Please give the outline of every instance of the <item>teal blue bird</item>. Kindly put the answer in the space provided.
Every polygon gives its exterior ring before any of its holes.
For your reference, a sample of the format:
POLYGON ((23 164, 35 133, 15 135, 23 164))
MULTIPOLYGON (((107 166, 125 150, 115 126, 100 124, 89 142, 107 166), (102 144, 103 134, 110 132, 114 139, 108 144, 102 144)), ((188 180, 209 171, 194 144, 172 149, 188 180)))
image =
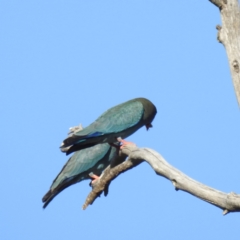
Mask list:
POLYGON ((46 193, 42 199, 43 203, 44 203, 43 208, 46 208, 47 206, 53 199, 56 196, 62 191, 68 187, 84 180, 94 178, 99 178, 95 175, 100 175, 107 166, 113 161, 115 161, 115 165, 119 164, 125 160, 126 157, 118 158, 116 163, 117 149, 118 148, 110 146, 108 143, 103 143, 87 148, 83 149, 74 153, 72 157, 69 159, 60 172, 54 180, 51 186, 49 191, 46 193))
POLYGON ((129 101, 123 103, 111 108, 102 114, 100 117, 87 127, 82 130, 73 133, 72 135, 65 139, 60 147, 62 152, 66 152, 67 155, 75 151, 90 147, 95 145, 99 143, 109 143, 111 144, 115 142, 119 139, 124 139, 132 134, 140 128, 145 125, 147 130, 152 126, 152 122, 157 112, 157 110, 155 106, 152 102, 145 98, 136 98, 129 101))

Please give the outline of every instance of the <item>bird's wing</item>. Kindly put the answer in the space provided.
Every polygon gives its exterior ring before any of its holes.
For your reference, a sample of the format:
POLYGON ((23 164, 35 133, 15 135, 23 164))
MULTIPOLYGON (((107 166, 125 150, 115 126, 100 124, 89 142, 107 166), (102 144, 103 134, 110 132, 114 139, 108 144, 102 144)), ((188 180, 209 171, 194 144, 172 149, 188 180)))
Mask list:
POLYGON ((142 103, 138 101, 130 101, 125 103, 124 103, 110 109, 104 113, 94 122, 90 125, 84 129, 80 131, 74 133, 74 135, 79 136, 84 136, 88 138, 106 134, 120 132, 125 130, 136 125, 141 119, 143 115, 144 111, 144 109, 142 103))
POLYGON ((104 169, 108 166, 112 159, 115 159, 116 155, 116 148, 108 146, 110 144, 98 144, 96 146, 76 152, 69 160, 55 179, 52 184, 49 191, 43 196, 42 200, 44 203, 43 208, 46 208, 49 203, 62 191, 66 188, 85 179, 89 178, 89 173, 92 172, 96 174, 101 174, 104 169))
POLYGON ((91 168, 106 155, 110 148, 110 145, 106 143, 102 143, 104 144, 98 144, 92 147, 84 149, 80 151, 75 152, 73 155, 64 166, 61 171, 55 179, 52 184, 51 189, 55 188, 64 181, 64 182, 69 181, 74 177, 86 171, 91 168))

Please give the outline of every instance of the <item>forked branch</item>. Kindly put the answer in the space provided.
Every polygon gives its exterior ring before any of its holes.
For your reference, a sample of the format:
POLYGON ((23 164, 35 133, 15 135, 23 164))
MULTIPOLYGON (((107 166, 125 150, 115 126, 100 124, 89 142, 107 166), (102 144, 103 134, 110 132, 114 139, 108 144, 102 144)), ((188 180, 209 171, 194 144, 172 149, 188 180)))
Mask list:
POLYGON ((148 162, 155 172, 160 176, 166 178, 171 181, 176 190, 182 190, 191 194, 222 209, 224 215, 230 212, 240 212, 240 196, 232 192, 228 194, 214 189, 194 180, 183 173, 169 164, 160 154, 153 150, 148 148, 139 148, 134 145, 127 145, 121 150, 121 154, 124 154, 128 156, 128 159, 124 162, 120 164, 115 167, 108 167, 104 172, 101 177, 96 183, 94 187, 88 196, 82 209, 86 209, 88 205, 92 204, 97 197, 103 192, 107 192, 110 182, 114 179, 120 174, 138 165, 145 160, 147 162, 148 162))

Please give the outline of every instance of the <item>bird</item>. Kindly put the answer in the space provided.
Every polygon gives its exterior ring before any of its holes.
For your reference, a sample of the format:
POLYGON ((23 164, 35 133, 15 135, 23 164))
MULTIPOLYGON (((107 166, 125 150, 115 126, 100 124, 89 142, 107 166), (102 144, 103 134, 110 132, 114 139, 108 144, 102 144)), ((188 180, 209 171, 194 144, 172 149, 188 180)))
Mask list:
POLYGON ((53 182, 49 190, 42 199, 43 204, 44 202, 43 208, 46 208, 49 203, 61 192, 68 187, 72 185, 87 179, 95 178, 102 173, 105 168, 113 161, 118 160, 117 164, 115 162, 115 166, 122 162, 125 160, 126 156, 117 158, 118 154, 118 148, 111 146, 107 143, 101 143, 88 148, 77 151, 71 156, 53 182))
MULTIPOLYGON (((113 144, 116 140, 120 139, 124 139, 132 134, 140 128, 145 125, 147 130, 152 126, 152 122, 157 112, 155 105, 149 100, 145 98, 135 98, 111 108, 105 112, 91 124, 82 130, 76 131, 68 137, 63 141, 60 147, 61 151, 66 153, 66 155, 79 150, 93 146, 100 143, 108 143, 113 144)), ((124 143, 124 140, 120 140, 120 142, 124 143)))

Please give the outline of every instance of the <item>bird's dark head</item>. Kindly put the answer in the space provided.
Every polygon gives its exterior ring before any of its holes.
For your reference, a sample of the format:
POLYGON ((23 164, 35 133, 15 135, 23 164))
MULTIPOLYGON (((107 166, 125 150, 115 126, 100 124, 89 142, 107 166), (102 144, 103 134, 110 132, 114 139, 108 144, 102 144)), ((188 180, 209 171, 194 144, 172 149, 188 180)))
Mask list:
POLYGON ((152 127, 152 124, 151 124, 154 118, 157 113, 157 110, 155 106, 152 102, 145 98, 138 98, 138 102, 139 101, 143 104, 144 110, 144 114, 143 118, 144 124, 145 125, 147 130, 152 127))

